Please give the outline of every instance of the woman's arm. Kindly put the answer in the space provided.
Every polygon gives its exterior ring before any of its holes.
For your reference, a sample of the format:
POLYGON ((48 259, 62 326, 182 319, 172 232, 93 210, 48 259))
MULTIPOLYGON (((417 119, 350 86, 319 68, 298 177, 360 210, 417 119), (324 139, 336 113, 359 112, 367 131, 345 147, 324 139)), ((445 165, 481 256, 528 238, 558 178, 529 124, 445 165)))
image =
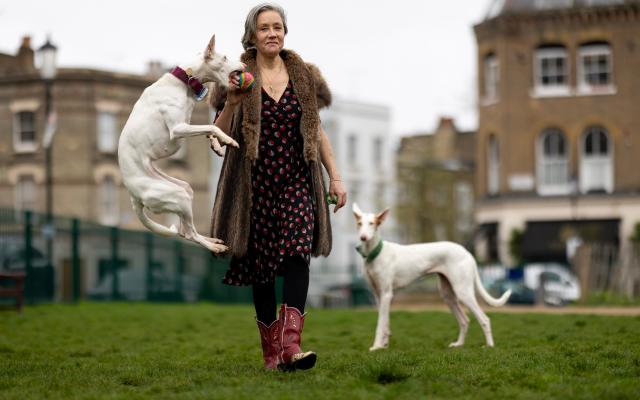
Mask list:
MULTIPOLYGON (((235 109, 240 103, 244 97, 248 96, 248 92, 243 92, 239 90, 239 83, 238 79, 235 75, 230 78, 226 101, 222 110, 217 117, 214 124, 228 135, 230 132, 233 116, 235 109)), ((213 135, 208 135, 210 142, 211 149, 220 156, 224 155, 222 147, 217 139, 213 135)))
POLYGON ((331 145, 325 132, 321 126, 320 129, 320 152, 321 160, 329 176, 330 181, 329 190, 329 195, 333 198, 337 197, 337 202, 334 208, 334 212, 336 212, 346 204, 347 199, 347 195, 344 184, 335 163, 333 151, 331 145))

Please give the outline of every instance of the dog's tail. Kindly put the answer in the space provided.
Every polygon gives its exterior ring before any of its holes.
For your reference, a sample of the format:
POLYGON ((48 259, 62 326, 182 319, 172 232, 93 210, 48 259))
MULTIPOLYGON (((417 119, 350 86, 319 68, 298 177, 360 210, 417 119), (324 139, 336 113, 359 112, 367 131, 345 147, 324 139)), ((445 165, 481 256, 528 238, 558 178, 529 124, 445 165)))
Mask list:
POLYGON ((154 221, 149 218, 145 213, 143 204, 139 200, 132 199, 133 207, 139 219, 143 225, 151 231, 158 234, 165 236, 176 236, 178 232, 174 224, 169 228, 154 221))
POLYGON ((493 298, 485 289, 481 281, 479 273, 477 267, 475 269, 475 282, 476 288, 478 292, 485 301, 490 305, 494 307, 498 307, 504 305, 510 297, 511 293, 511 289, 509 289, 498 299, 493 298))

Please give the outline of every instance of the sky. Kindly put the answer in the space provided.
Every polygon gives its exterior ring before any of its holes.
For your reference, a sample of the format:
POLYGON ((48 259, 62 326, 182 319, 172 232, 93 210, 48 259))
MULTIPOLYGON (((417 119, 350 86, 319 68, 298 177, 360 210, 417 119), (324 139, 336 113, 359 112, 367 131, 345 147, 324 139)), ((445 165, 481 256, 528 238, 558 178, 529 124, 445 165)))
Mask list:
MULTIPOLYGON (((373 0, 278 0, 287 13, 289 32, 285 39, 285 47, 294 50, 307 61, 318 65, 336 97, 391 107, 392 135, 402 136, 433 131, 441 116, 453 117, 460 130, 474 130, 477 126, 476 99, 476 46, 472 26, 482 21, 491 0, 397 0, 392 2, 373 0)), ((216 33, 216 50, 236 59, 243 52, 240 42, 247 12, 261 0, 206 0, 105 1, 85 0, 0 0, 0 53, 15 54, 24 35, 31 35, 33 48, 41 47, 48 34, 58 49, 58 67, 84 67, 133 73, 144 73, 150 60, 158 60, 168 67, 191 60, 195 54, 203 50, 212 34, 216 33)))

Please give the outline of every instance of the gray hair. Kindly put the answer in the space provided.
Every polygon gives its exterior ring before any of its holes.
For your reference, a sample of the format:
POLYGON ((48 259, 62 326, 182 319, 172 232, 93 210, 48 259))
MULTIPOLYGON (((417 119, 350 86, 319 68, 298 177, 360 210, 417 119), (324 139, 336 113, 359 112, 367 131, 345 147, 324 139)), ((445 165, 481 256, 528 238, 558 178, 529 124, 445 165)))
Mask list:
POLYGON ((251 9, 247 16, 245 24, 245 31, 241 41, 244 49, 247 50, 255 47, 254 38, 256 37, 257 29, 257 21, 259 14, 265 11, 274 11, 278 13, 282 19, 285 35, 288 33, 286 14, 284 10, 280 5, 273 3, 261 3, 251 9))

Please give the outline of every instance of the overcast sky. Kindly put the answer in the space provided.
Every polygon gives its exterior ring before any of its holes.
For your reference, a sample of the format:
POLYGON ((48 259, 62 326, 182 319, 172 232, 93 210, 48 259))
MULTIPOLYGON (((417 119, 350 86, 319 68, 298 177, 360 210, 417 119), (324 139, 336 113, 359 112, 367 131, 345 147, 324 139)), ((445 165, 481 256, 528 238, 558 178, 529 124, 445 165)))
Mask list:
MULTIPOLYGON (((401 0, 393 1, 357 0, 280 0, 280 4, 287 10, 289 33, 285 39, 285 47, 293 49, 306 60, 319 66, 335 95, 347 99, 386 105, 392 110, 392 130, 394 135, 407 135, 433 130, 440 115, 455 117, 459 129, 475 129, 477 124, 475 106, 476 92, 476 47, 472 26, 481 21, 489 4, 490 0, 401 0)), ((0 0, 0 53, 15 54, 23 35, 31 35, 33 48, 42 45, 48 33, 59 49, 59 66, 64 67, 86 67, 143 74, 150 59, 158 60, 169 66, 186 61, 204 48, 211 34, 215 33, 217 40, 216 50, 238 59, 242 51, 240 41, 247 12, 260 0, 191 1, 187 0, 126 1, 18 0, 0 0)))

